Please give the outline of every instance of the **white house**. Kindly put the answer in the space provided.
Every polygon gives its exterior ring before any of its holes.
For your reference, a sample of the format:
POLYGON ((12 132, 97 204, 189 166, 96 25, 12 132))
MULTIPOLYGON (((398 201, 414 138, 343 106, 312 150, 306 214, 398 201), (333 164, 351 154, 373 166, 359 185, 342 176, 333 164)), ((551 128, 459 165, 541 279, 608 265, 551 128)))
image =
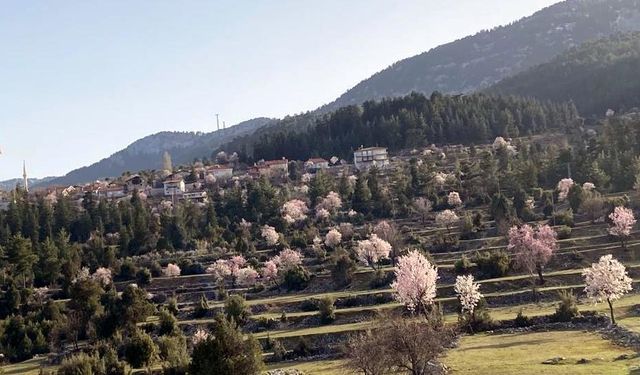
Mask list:
POLYGON ((356 169, 361 170, 365 170, 375 165, 376 166, 382 168, 389 164, 389 159, 386 147, 372 147, 364 148, 362 147, 354 152, 354 162, 356 169))
POLYGON ((217 165, 206 168, 207 172, 212 174, 216 179, 227 179, 232 177, 233 175, 233 168, 229 166, 224 166, 217 165))
POLYGON ((306 170, 311 171, 316 171, 320 169, 325 169, 329 167, 329 161, 326 160, 322 158, 309 158, 304 164, 306 170))
POLYGON ((184 181, 181 177, 177 179, 173 179, 167 180, 163 182, 164 188, 164 196, 182 195, 186 191, 186 187, 184 181))

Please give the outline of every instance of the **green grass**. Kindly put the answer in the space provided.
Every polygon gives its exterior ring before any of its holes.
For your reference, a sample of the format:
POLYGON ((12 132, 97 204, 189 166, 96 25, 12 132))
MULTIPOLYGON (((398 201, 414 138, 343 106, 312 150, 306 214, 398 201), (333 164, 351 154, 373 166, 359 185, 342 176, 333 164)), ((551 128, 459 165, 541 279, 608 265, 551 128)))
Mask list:
POLYGON ((45 357, 41 357, 18 363, 2 366, 3 374, 8 375, 20 374, 33 375, 38 375, 41 367, 42 366, 46 367, 47 370, 54 370, 54 367, 47 367, 47 361, 45 357))
POLYGON ((554 331, 548 332, 521 333, 492 335, 488 334, 480 334, 472 336, 466 336, 461 339, 459 347, 448 352, 442 360, 450 369, 452 374, 496 375, 507 374, 628 374, 630 367, 640 365, 640 359, 614 361, 620 354, 632 354, 631 350, 619 347, 603 339, 597 334, 578 331, 554 331), (555 357, 566 357, 562 365, 542 365, 543 361, 555 357), (587 364, 576 364, 582 357, 593 361, 587 364))
POLYGON ((321 361, 307 361, 284 363, 279 363, 268 366, 268 370, 283 369, 297 369, 304 372, 305 374, 314 375, 318 374, 325 375, 332 375, 355 374, 344 367, 345 361, 343 360, 323 360, 321 361))

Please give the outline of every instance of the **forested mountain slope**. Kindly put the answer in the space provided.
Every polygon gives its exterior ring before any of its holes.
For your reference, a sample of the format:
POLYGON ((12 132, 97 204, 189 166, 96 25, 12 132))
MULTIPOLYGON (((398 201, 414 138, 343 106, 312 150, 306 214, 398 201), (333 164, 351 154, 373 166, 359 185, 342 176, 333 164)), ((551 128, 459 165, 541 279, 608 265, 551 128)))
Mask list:
POLYGON ((320 109, 324 113, 347 105, 360 104, 367 100, 406 95, 413 91, 428 94, 436 90, 445 93, 466 93, 487 87, 502 79, 548 61, 569 48, 590 40, 599 39, 623 31, 640 31, 640 2, 636 0, 568 0, 543 9, 530 16, 508 25, 481 32, 447 44, 439 46, 421 54, 399 61, 359 83, 336 100, 320 109))
POLYGON ((571 49, 551 61, 504 80, 486 90, 492 93, 532 96, 540 99, 556 101, 573 100, 581 115, 603 116, 608 109, 623 111, 640 105, 640 37, 640 32, 620 34, 596 41, 586 43, 576 48, 571 49))

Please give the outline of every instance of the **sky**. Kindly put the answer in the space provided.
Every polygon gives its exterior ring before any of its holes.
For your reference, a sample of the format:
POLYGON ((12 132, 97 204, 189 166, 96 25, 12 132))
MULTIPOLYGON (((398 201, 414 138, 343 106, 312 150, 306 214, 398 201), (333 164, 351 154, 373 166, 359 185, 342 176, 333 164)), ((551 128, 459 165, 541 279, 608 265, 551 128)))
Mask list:
POLYGON ((23 159, 31 177, 62 175, 73 169, 99 161, 138 139, 159 131, 214 131, 216 113, 229 125, 260 116, 281 117, 314 109, 333 100, 357 83, 397 61, 482 30, 509 23, 556 2, 552 0, 403 0, 275 0, 167 1, 163 0, 53 1, 4 0, 0 9, 0 180, 21 176, 23 159))

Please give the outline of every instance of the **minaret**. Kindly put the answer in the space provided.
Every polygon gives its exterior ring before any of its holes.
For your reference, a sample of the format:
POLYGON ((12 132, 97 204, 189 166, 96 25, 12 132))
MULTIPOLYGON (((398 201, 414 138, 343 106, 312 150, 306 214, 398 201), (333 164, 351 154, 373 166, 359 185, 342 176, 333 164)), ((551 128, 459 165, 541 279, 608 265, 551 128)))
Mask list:
POLYGON ((23 186, 25 191, 27 192, 29 191, 28 186, 28 181, 26 169, 26 163, 23 159, 23 186))

